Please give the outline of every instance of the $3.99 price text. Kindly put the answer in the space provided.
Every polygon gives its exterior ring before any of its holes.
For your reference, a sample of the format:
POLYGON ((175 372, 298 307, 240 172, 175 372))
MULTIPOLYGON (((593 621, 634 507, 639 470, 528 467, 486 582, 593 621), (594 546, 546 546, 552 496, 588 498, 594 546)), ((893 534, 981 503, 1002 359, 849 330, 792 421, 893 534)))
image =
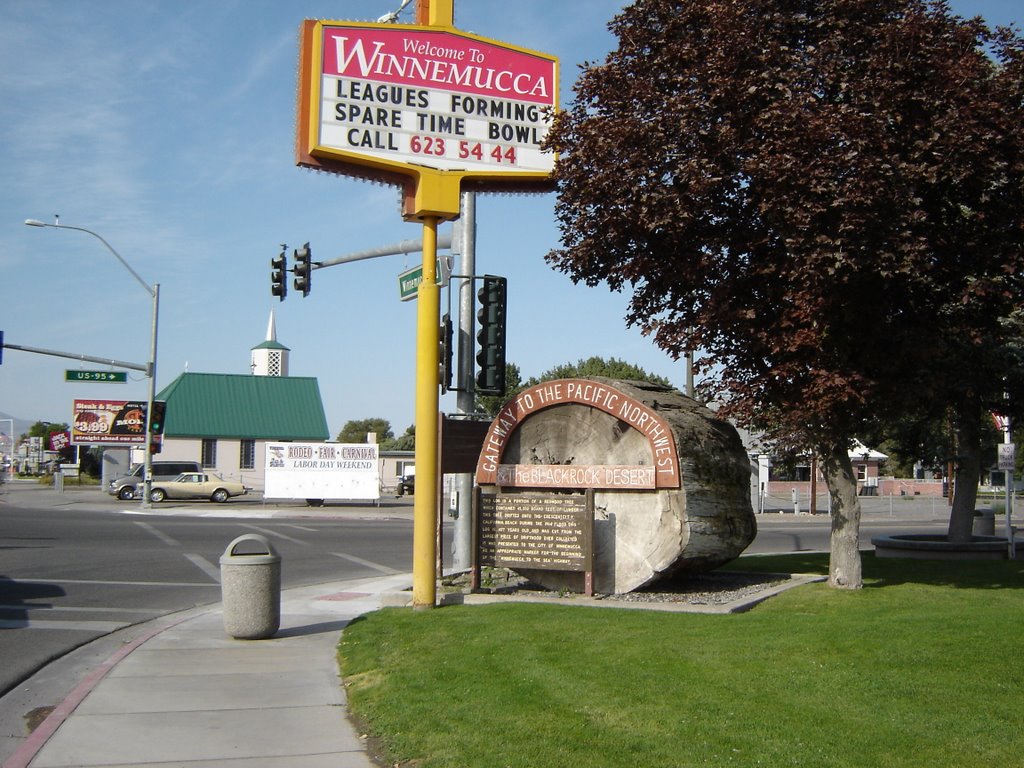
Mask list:
POLYGON ((415 154, 420 154, 439 157, 445 157, 450 147, 455 146, 458 158, 465 160, 475 160, 479 162, 488 162, 488 157, 492 163, 516 165, 516 146, 487 145, 483 143, 464 140, 455 141, 433 136, 412 135, 410 139, 410 151, 415 154))

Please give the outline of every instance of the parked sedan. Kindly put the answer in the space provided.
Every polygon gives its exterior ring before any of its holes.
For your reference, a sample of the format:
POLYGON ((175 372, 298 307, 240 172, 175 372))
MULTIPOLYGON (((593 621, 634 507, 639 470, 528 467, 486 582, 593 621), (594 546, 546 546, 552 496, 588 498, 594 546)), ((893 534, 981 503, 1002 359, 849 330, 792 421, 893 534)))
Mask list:
POLYGON ((215 502, 225 502, 231 497, 248 494, 249 489, 240 483, 226 480, 213 473, 203 473, 189 472, 180 474, 172 481, 153 482, 150 497, 152 502, 159 503, 166 499, 208 499, 215 502))

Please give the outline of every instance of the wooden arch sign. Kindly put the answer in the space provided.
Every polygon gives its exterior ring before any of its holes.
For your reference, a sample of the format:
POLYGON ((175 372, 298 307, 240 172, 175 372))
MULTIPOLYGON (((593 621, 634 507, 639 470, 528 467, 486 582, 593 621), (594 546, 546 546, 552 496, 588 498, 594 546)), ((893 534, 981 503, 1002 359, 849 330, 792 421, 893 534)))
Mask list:
POLYGON ((476 482, 480 485, 524 485, 515 481, 514 466, 503 464, 502 458, 510 437, 523 421, 543 409, 566 404, 576 404, 589 406, 609 414, 642 434, 650 446, 652 461, 650 465, 638 467, 605 467, 599 466, 577 467, 566 465, 548 469, 548 478, 536 472, 533 480, 526 484, 534 486, 672 489, 680 487, 680 470, 678 453, 671 427, 655 410, 607 384, 587 379, 562 379, 542 383, 523 391, 501 409, 488 429, 477 465, 476 482))

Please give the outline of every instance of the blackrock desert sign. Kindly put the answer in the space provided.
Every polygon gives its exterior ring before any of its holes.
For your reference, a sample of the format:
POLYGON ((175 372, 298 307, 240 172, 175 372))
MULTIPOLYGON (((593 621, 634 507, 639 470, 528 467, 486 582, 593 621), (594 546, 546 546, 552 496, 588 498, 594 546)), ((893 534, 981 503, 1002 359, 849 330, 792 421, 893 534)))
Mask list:
POLYGON ((619 593, 641 588, 671 574, 709 570, 736 558, 753 539, 757 529, 750 501, 750 463, 735 429, 680 392, 652 384, 606 379, 566 379, 542 383, 525 391, 505 405, 491 424, 477 464, 476 480, 481 489, 477 506, 479 564, 508 566, 548 588, 619 593))

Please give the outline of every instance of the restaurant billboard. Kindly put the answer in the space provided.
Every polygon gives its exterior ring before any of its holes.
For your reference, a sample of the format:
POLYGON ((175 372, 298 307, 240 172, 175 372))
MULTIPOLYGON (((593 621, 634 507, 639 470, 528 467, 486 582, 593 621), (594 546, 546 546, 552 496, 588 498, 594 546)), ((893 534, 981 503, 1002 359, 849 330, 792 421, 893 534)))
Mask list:
POLYGON ((73 415, 71 429, 71 443, 78 445, 145 445, 145 430, 147 405, 145 401, 102 400, 97 399, 74 399, 73 404, 73 415))

